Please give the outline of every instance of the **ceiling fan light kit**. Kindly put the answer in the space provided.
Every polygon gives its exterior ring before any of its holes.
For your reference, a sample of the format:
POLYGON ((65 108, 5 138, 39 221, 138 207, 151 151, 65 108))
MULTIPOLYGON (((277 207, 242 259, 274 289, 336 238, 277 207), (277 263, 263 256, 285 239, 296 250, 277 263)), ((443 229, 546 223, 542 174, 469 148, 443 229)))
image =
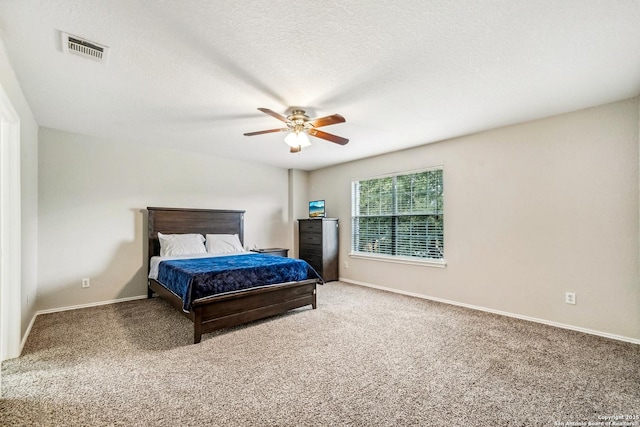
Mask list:
POLYGON ((307 147, 311 145, 311 143, 305 132, 302 130, 294 130, 287 135, 284 140, 291 147, 298 147, 302 148, 307 147))
POLYGON ((258 110, 275 118, 285 123, 288 127, 254 132, 245 133, 244 136, 253 136, 267 133, 280 132, 290 132, 285 138, 285 142, 289 145, 291 153, 299 153, 303 148, 312 145, 307 135, 323 139, 342 145, 347 144, 349 140, 345 138, 318 130, 316 128, 344 122, 346 121, 343 116, 336 114, 315 119, 311 119, 306 115, 304 110, 293 110, 289 116, 285 117, 271 110, 264 108, 258 108, 258 110))

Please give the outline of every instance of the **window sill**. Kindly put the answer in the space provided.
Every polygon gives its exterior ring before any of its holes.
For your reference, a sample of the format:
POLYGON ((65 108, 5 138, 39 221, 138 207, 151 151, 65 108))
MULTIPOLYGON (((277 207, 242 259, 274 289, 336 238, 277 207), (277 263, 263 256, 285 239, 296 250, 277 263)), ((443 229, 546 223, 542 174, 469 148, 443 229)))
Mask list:
POLYGON ((363 259, 380 261, 394 263, 423 266, 427 267, 446 268, 446 262, 444 259, 438 260, 431 259, 425 260, 407 257, 391 256, 357 252, 349 252, 349 257, 357 259, 363 259))

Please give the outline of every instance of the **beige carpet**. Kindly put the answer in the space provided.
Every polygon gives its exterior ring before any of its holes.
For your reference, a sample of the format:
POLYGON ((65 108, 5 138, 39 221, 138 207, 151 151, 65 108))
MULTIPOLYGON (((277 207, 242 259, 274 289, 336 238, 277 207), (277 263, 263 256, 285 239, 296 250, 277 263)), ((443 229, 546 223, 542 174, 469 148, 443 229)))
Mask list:
POLYGON ((21 358, 3 362, 0 426, 384 426, 407 425, 432 426, 552 426, 604 421, 611 416, 628 416, 630 425, 640 425, 640 393, 640 346, 337 282, 319 287, 318 310, 303 309, 238 328, 204 336, 202 344, 192 345, 192 323, 158 298, 38 316, 21 358))

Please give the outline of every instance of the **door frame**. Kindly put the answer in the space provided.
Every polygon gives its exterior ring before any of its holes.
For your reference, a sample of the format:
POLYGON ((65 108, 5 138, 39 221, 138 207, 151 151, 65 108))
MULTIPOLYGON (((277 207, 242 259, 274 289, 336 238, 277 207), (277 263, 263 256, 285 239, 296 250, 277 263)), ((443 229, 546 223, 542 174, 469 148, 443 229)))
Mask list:
POLYGON ((0 84, 0 361, 19 356, 21 339, 21 313, 22 309, 21 296, 21 211, 20 144, 20 119, 2 86, 0 84))

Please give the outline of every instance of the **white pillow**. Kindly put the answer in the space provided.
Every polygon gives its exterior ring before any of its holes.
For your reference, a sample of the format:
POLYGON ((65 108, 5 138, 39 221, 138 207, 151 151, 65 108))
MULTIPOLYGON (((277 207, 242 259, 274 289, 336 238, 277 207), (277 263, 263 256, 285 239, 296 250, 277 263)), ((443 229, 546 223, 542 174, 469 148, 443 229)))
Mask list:
POLYGON ((208 253, 213 253, 217 254, 245 252, 237 234, 206 234, 206 249, 208 253))
POLYGON ((160 242, 160 256, 175 256, 197 254, 206 253, 206 249, 204 245, 204 237, 200 234, 166 234, 158 233, 158 237, 160 242))

